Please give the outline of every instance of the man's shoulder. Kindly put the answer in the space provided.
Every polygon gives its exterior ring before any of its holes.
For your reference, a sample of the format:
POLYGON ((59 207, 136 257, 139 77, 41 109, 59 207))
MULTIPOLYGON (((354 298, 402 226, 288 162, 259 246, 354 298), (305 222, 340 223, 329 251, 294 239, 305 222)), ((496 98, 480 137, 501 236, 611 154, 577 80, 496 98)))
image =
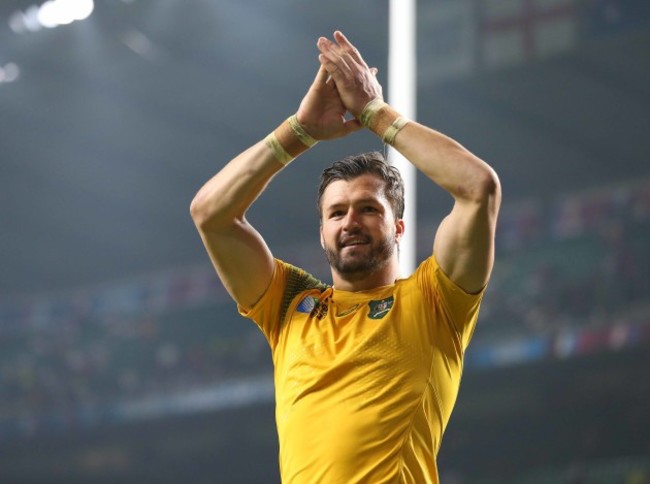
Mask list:
POLYGON ((282 321, 295 298, 309 292, 314 291, 318 293, 324 292, 329 286, 310 273, 299 267, 284 261, 276 258, 275 261, 276 268, 274 278, 274 283, 284 285, 280 307, 280 321, 282 321))
POLYGON ((325 283, 304 269, 300 267, 276 258, 275 261, 277 267, 279 267, 282 272, 286 291, 296 292, 300 292, 305 290, 316 289, 323 291, 329 287, 329 285, 325 283))

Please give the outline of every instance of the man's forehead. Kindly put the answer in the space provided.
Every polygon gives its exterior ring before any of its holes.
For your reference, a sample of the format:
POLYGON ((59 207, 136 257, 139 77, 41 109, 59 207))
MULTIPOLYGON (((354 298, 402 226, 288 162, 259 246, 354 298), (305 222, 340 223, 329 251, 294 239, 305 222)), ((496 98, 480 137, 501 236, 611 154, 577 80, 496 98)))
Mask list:
POLYGON ((328 185, 323 194, 323 205, 327 206, 351 200, 385 200, 384 189, 384 182, 376 176, 367 174, 348 180, 335 180, 328 185))

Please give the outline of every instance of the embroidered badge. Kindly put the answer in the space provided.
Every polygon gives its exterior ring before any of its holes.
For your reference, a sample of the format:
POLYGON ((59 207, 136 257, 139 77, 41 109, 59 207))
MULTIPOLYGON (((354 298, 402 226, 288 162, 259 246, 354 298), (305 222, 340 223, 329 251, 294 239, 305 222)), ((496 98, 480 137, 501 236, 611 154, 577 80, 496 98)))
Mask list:
POLYGON ((311 296, 307 296, 303 298, 297 306, 296 309, 299 312, 308 314, 312 312, 318 301, 316 297, 311 296))
POLYGON ((381 300, 369 302, 369 313, 368 315, 370 319, 381 319, 389 312, 393 305, 394 301, 394 296, 389 297, 381 300))

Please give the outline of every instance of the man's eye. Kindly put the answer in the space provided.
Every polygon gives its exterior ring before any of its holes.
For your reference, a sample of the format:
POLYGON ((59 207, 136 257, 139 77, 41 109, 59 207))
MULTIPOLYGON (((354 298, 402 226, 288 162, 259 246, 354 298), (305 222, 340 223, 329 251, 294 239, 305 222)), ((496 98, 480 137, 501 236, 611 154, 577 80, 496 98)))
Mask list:
POLYGON ((364 211, 367 212, 376 212, 377 210, 376 208, 371 206, 366 206, 368 207, 364 207, 364 211))

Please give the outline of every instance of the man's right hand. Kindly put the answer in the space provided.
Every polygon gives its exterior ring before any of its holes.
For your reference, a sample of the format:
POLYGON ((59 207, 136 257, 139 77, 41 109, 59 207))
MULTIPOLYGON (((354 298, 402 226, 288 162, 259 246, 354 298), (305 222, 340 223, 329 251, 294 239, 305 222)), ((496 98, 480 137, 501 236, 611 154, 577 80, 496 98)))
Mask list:
POLYGON ((358 119, 366 105, 374 99, 383 99, 382 87, 376 77, 377 69, 369 67, 362 57, 358 50, 339 30, 334 33, 334 42, 324 37, 319 38, 317 45, 321 53, 319 57, 322 66, 325 67, 337 89, 345 109, 358 119))
POLYGON ((329 77, 327 70, 321 66, 312 85, 303 99, 297 112, 297 118, 309 135, 318 140, 328 140, 343 137, 361 128, 360 123, 355 119, 346 120, 345 115, 347 111, 341 99, 335 84, 329 77))

